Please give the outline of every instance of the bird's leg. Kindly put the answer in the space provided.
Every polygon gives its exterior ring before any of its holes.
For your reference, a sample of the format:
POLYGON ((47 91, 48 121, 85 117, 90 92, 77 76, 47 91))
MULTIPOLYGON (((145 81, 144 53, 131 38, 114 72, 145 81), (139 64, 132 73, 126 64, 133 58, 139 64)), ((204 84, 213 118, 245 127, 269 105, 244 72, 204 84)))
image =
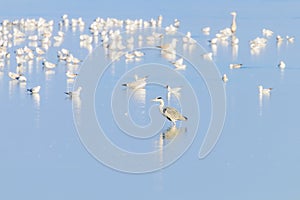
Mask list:
POLYGON ((172 121, 173 125, 173 127, 176 126, 176 122, 174 121, 172 121))

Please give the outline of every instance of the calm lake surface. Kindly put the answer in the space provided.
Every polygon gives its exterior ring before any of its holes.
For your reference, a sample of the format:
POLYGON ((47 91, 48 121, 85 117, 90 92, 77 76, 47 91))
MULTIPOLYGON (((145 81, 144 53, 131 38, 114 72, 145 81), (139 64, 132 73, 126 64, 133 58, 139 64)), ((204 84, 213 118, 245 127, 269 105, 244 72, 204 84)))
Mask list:
MULTIPOLYGON (((163 15, 163 26, 169 26, 177 17, 181 22, 179 30, 183 35, 190 30, 193 38, 208 52, 214 52, 213 60, 220 73, 220 83, 222 74, 226 73, 230 81, 224 84, 226 96, 226 115, 225 122, 219 141, 205 159, 198 159, 198 153, 210 123, 212 108, 210 96, 204 77, 194 72, 192 63, 187 63, 187 69, 174 73, 183 79, 170 80, 173 87, 183 87, 180 99, 171 94, 168 104, 180 110, 182 105, 191 99, 185 96, 186 87, 182 83, 187 80, 198 101, 199 117, 199 126, 194 136, 192 131, 196 123, 191 115, 196 108, 194 104, 189 104, 183 112, 189 117, 188 121, 177 124, 181 132, 175 140, 174 149, 188 147, 175 162, 163 169, 150 173, 134 174, 121 172, 110 168, 98 161, 87 149, 82 142, 82 136, 77 132, 75 118, 87 120, 80 112, 85 105, 85 91, 84 84, 81 99, 70 99, 63 92, 74 90, 75 81, 67 80, 65 73, 67 68, 63 62, 51 71, 43 69, 41 60, 35 60, 24 67, 24 74, 27 78, 27 84, 22 84, 8 77, 8 72, 16 70, 15 49, 29 44, 28 40, 10 48, 11 57, 9 62, 0 68, 0 118, 2 127, 0 137, 0 173, 1 199, 121 199, 231 199, 299 199, 300 173, 300 127, 298 122, 300 95, 298 90, 300 86, 299 45, 300 27, 299 2, 278 0, 274 1, 230 2, 226 3, 218 0, 200 2, 186 1, 178 3, 154 1, 110 2, 104 3, 96 1, 70 3, 55 1, 40 2, 33 0, 20 3, 13 0, 5 3, 1 10, 0 19, 43 18, 54 21, 53 36, 59 31, 58 23, 64 13, 71 18, 82 17, 86 24, 84 29, 63 28, 65 35, 63 43, 56 47, 52 44, 44 57, 57 64, 57 51, 65 47, 76 57, 84 61, 82 65, 88 63, 90 52, 80 46, 79 35, 89 33, 88 27, 95 18, 140 19, 148 20, 163 15), (239 39, 238 48, 234 48, 229 44, 218 44, 216 50, 211 47, 208 42, 220 30, 231 26, 231 11, 237 11, 237 30, 236 35, 239 39), (267 45, 257 53, 251 53, 249 41, 262 36, 263 27, 274 31, 273 36, 267 39, 267 45), (258 85, 273 88, 270 96, 259 96, 258 85), (37 95, 30 95, 25 89, 41 84, 41 92, 37 95), (293 43, 284 40, 279 45, 276 40, 276 35, 296 37, 293 43), (229 69, 230 63, 242 63, 243 67, 239 69, 229 69), (211 27, 210 35, 204 35, 200 29, 207 26, 211 27), (282 72, 277 66, 281 59, 286 63, 286 67, 282 72), (176 140, 184 142, 176 144, 176 140)), ((125 134, 114 120, 111 104, 112 91, 116 91, 124 96, 114 103, 121 104, 124 99, 128 98, 128 114, 138 126, 146 126, 151 123, 150 109, 158 122, 165 120, 158 111, 158 104, 150 101, 160 95, 167 101, 167 93, 163 85, 149 84, 142 90, 132 93, 120 85, 125 82, 134 80, 134 67, 155 63, 161 63, 162 67, 173 68, 169 61, 161 58, 159 49, 144 49, 145 57, 139 62, 126 63, 124 58, 114 62, 106 70, 95 88, 95 114, 107 137, 116 145, 128 151, 141 153, 158 150, 171 143, 164 133, 171 129, 171 123, 166 121, 156 135, 147 139, 135 139, 125 134)), ((157 74, 149 74, 149 80, 154 82, 165 77, 161 77, 157 74)), ((92 43, 92 50, 101 44, 100 38, 98 44, 92 43)), ((81 74, 79 65, 74 71, 81 74)))

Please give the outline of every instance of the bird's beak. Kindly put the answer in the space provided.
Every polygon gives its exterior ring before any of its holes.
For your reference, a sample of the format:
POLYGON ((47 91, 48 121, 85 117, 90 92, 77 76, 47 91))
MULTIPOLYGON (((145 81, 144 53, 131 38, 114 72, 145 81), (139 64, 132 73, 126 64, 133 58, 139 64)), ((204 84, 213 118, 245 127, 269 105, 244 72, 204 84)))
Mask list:
POLYGON ((157 99, 153 99, 150 101, 154 102, 157 102, 157 99))

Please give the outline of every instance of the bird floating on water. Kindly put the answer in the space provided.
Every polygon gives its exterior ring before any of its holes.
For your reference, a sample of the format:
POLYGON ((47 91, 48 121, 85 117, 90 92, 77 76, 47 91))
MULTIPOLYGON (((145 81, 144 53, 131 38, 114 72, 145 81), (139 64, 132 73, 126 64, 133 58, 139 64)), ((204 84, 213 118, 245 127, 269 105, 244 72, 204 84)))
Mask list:
POLYGON ((179 58, 179 59, 173 62, 171 62, 175 67, 177 70, 184 70, 186 67, 185 63, 184 65, 183 62, 183 58, 179 58))
POLYGON ((43 66, 48 69, 52 69, 56 67, 56 64, 52 63, 48 61, 47 62, 45 58, 42 63, 43 66))
POLYGON ((209 35, 210 33, 210 27, 204 27, 203 26, 202 31, 204 35, 209 35))
POLYGON ((241 68, 243 64, 230 64, 229 67, 231 69, 237 69, 241 68))
POLYGON ((136 76, 135 74, 135 81, 130 82, 122 84, 122 86, 125 86, 132 89, 137 89, 144 88, 146 86, 147 82, 147 80, 148 76, 142 77, 143 78, 138 78, 137 74, 136 76))
POLYGON ((66 74, 67 78, 72 79, 76 77, 77 76, 79 75, 77 73, 73 73, 69 71, 67 71, 66 74))
POLYGON ((273 35, 273 31, 272 31, 268 29, 262 29, 262 31, 263 35, 267 37, 271 37, 273 35))
POLYGON ((223 82, 226 83, 228 80, 228 78, 226 74, 225 73, 222 77, 223 82))
POLYGON ((9 72, 8 75, 12 80, 16 80, 22 75, 17 73, 11 72, 9 72))
POLYGON ((79 97, 82 89, 82 87, 78 87, 77 90, 66 92, 64 93, 70 97, 79 97))
POLYGON ((206 53, 202 54, 202 58, 206 60, 210 60, 210 62, 213 58, 212 55, 213 57, 213 53, 211 52, 206 53))
POLYGON ((290 36, 286 36, 286 38, 289 43, 293 43, 295 38, 296 37, 290 36))
POLYGON ((286 65, 283 61, 280 61, 278 65, 277 65, 281 70, 285 69, 286 65))
POLYGON ((164 99, 163 101, 162 97, 158 97, 152 100, 152 101, 161 103, 160 104, 159 109, 163 116, 165 116, 168 120, 172 122, 174 126, 176 125, 176 121, 184 121, 188 119, 188 118, 184 116, 178 111, 174 108, 170 107, 164 107, 164 99))
POLYGON ((270 93, 273 88, 263 88, 263 86, 261 85, 258 86, 259 92, 259 94, 262 95, 270 95, 270 93))
POLYGON ((41 88, 41 86, 37 86, 29 89, 26 90, 32 94, 35 94, 39 93, 39 92, 41 88))
POLYGON ((277 42, 282 42, 284 39, 282 36, 278 35, 276 37, 277 42))

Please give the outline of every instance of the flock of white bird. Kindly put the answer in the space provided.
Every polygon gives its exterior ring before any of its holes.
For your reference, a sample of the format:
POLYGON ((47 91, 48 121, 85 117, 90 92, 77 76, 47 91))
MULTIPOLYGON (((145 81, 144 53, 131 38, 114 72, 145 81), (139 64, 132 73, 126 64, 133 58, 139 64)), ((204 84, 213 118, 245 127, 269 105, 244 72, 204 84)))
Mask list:
MULTIPOLYGON (((183 58, 178 58, 176 54, 176 44, 177 40, 173 39, 170 43, 162 43, 163 34, 155 32, 155 27, 162 27, 163 17, 159 16, 157 19, 145 20, 141 19, 133 20, 121 20, 113 18, 95 18, 86 30, 86 22, 81 18, 70 18, 65 13, 57 24, 52 20, 47 20, 43 18, 33 19, 29 19, 3 20, 0 27, 0 70, 2 73, 7 70, 7 74, 11 79, 20 83, 24 84, 28 81, 25 73, 26 67, 35 61, 45 72, 53 70, 58 67, 65 66, 66 79, 75 79, 78 74, 76 71, 82 60, 73 55, 69 49, 64 46, 64 42, 67 32, 70 28, 74 31, 80 30, 79 43, 80 47, 84 48, 91 52, 95 46, 102 45, 107 50, 109 58, 113 60, 118 60, 123 54, 126 62, 139 61, 146 54, 140 50, 136 50, 134 45, 136 40, 139 42, 156 43, 158 48, 160 48, 162 57, 167 58, 176 70, 186 70, 186 65, 183 58), (130 34, 141 28, 153 27, 153 32, 151 36, 145 37, 139 34, 138 38, 130 37, 124 43, 121 32, 125 31, 130 34), (48 59, 47 55, 52 46, 56 48, 57 59, 52 61, 48 59), (11 59, 15 59, 16 66, 15 70, 4 68, 10 64, 11 59), (124 52, 125 49, 130 49, 132 51, 124 52), (57 31, 54 26, 58 26, 57 31)), ((231 42, 231 46, 237 46, 240 40, 236 37, 237 25, 236 21, 237 13, 231 11, 232 19, 231 27, 220 30, 213 38, 208 41, 213 50, 220 42, 231 42)), ((273 36, 273 31, 263 28, 262 33, 264 37, 257 37, 249 42, 251 53, 256 53, 266 46, 269 37, 273 36)), ((135 81, 123 85, 130 88, 145 87, 147 79, 147 77, 135 77, 135 81)), ((176 18, 173 23, 165 28, 165 34, 171 34, 177 32, 180 26, 180 21, 176 18)), ((194 45, 197 41, 192 38, 192 34, 189 32, 182 38, 183 44, 194 45)), ((278 35, 276 39, 279 46, 285 38, 290 43, 294 43, 294 37, 287 36, 284 38, 278 35)), ((40 85, 36 85, 27 89, 30 94, 37 94, 42 89, 40 85)), ((272 88, 264 88, 260 84, 259 89, 259 95, 269 95, 272 88)), ((64 92, 69 96, 79 96, 82 89, 80 86, 77 90, 64 92)), ((179 95, 180 88, 172 88, 167 85, 167 92, 179 95)), ((213 51, 200 55, 204 59, 213 60, 213 51)), ((229 65, 229 69, 237 69, 243 66, 239 63, 234 63, 229 65)), ((211 27, 205 27, 201 29, 204 35, 210 35, 211 27)), ((286 66, 283 60, 279 62, 278 67, 283 71, 286 66)), ((225 73, 221 78, 225 83, 230 79, 225 73)))

